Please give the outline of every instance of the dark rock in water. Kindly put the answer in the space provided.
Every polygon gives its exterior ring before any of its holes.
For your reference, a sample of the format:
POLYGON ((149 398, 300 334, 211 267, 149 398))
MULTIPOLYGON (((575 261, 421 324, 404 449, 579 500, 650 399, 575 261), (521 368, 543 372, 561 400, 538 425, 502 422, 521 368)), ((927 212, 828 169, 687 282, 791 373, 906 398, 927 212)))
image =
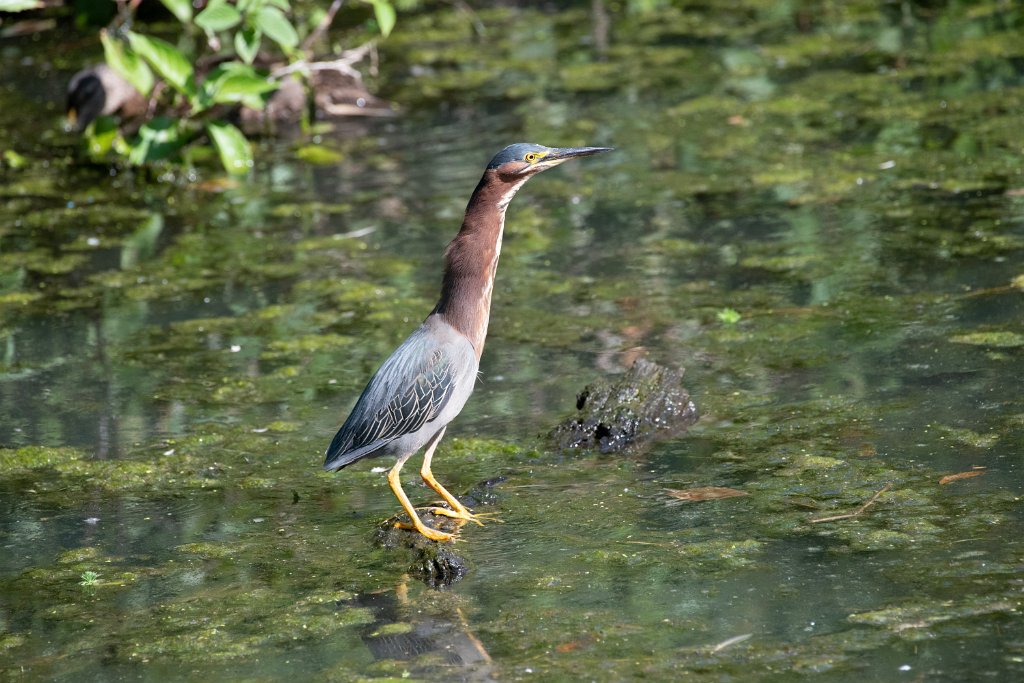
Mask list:
POLYGON ((698 419, 697 409, 682 383, 684 370, 667 368, 643 359, 638 359, 627 373, 613 383, 600 382, 587 386, 577 397, 577 414, 570 417, 554 428, 550 434, 555 446, 564 449, 581 448, 598 450, 603 453, 618 452, 683 432, 698 419))
POLYGON ((499 475, 492 478, 479 482, 462 496, 459 497, 460 502, 472 509, 477 510, 482 506, 492 505, 496 503, 498 498, 495 488, 509 479, 503 475, 499 475))
POLYGON ((236 122, 246 134, 273 133, 278 125, 297 125, 309 109, 306 90, 301 81, 296 76, 288 76, 280 81, 277 89, 270 94, 263 109, 255 109, 248 107, 242 107, 235 113, 236 122))
MULTIPOLYGON (((396 527, 397 522, 409 523, 403 514, 387 520, 378 528, 376 542, 384 548, 408 552, 413 559, 410 571, 431 587, 438 588, 451 585, 465 576, 469 569, 467 560, 453 551, 454 543, 433 541, 425 537, 415 530, 396 527)), ((500 475, 477 483, 464 495, 458 496, 460 502, 479 513, 481 508, 494 504, 497 499, 496 488, 508 478, 500 475)), ((466 523, 443 515, 435 515, 427 508, 417 510, 420 519, 428 526, 441 531, 453 533, 465 528, 466 523)))
POLYGON ((370 93, 358 73, 350 74, 335 70, 321 70, 313 73, 311 77, 312 91, 317 118, 325 118, 345 116, 392 116, 396 114, 390 103, 370 93))
MULTIPOLYGON (((395 516, 383 523, 378 529, 376 541, 383 547, 392 550, 406 550, 413 558, 409 571, 417 576, 431 587, 438 588, 451 585, 463 578, 469 569, 466 559, 452 551, 452 543, 430 540, 415 530, 396 527, 395 522, 407 520, 395 516)), ((458 522, 450 518, 433 514, 426 510, 417 510, 418 514, 425 524, 441 531, 453 532, 458 530, 458 522)))
POLYGON ((389 103, 371 94, 360 79, 349 74, 328 70, 314 71, 309 80, 309 93, 297 76, 288 76, 280 81, 278 89, 271 94, 262 110, 243 107, 237 112, 238 124, 248 134, 280 132, 285 124, 297 125, 305 114, 309 114, 312 106, 313 120, 324 120, 338 117, 371 116, 379 117, 396 115, 389 103))

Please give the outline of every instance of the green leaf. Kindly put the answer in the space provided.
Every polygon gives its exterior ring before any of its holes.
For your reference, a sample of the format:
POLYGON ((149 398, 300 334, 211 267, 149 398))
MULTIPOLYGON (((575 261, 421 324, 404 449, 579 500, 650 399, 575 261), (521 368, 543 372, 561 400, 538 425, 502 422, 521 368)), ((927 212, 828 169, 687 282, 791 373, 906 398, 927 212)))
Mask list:
POLYGON ((8 149, 3 151, 3 160, 7 165, 9 167, 13 169, 19 169, 25 166, 28 162, 25 156, 24 156, 12 149, 8 149))
POLYGON ((174 15, 181 23, 187 23, 191 21, 193 16, 191 0, 160 0, 174 15))
POLYGON ((153 119, 142 126, 137 137, 131 141, 128 156, 129 162, 136 165, 141 165, 166 159, 176 154, 181 146, 181 140, 180 131, 175 120, 169 117, 163 116, 153 119))
POLYGON ((717 312, 716 316, 721 323, 728 325, 735 325, 740 321, 742 317, 740 313, 734 309, 730 308, 723 308, 717 312))
POLYGON ((234 38, 234 45, 237 55, 247 64, 252 64, 259 50, 262 36, 262 32, 255 28, 247 26, 242 30, 235 33, 234 38))
POLYGON ((120 131, 116 119, 110 116, 100 116, 90 123, 84 132, 84 138, 89 155, 95 159, 102 158, 111 152, 120 137, 120 131))
POLYGON ((100 574, 92 571, 84 571, 81 575, 80 585, 85 586, 93 586, 97 584, 100 574))
POLYGON ((214 99, 219 103, 240 103, 253 109, 263 109, 266 100, 264 96, 276 90, 278 84, 262 78, 251 78, 240 75, 230 75, 224 81, 214 99))
POLYGON ((158 38, 147 36, 129 31, 127 35, 131 46, 166 82, 179 92, 191 98, 195 96, 194 70, 187 58, 175 47, 169 43, 158 38))
POLYGON ((392 4, 387 0, 370 0, 373 6, 376 20, 380 31, 383 36, 387 37, 393 29, 396 22, 396 13, 392 4))
POLYGON ((0 12, 18 12, 27 10, 40 8, 44 5, 41 0, 0 0, 0 12))
POLYGON ((263 6, 256 17, 256 25, 266 35, 287 51, 298 45, 298 34, 283 12, 279 8, 263 6))
POLYGON ((335 164, 341 161, 343 157, 339 152, 317 145, 306 145, 296 150, 296 156, 300 159, 314 165, 328 165, 335 164))
POLYGON ((233 6, 228 4, 226 0, 210 0, 205 9, 196 16, 194 22, 198 26, 208 32, 213 33, 226 30, 232 28, 240 23, 242 19, 241 13, 233 6))
POLYGON ((106 63, 133 86, 138 91, 144 96, 148 95, 153 87, 154 77, 148 65, 120 41, 112 37, 105 31, 100 31, 100 38, 103 46, 106 63))
POLYGON ((278 84, 259 74, 249 66, 236 63, 222 65, 214 70, 203 83, 203 95, 211 103, 241 103, 254 109, 262 109, 265 103, 265 95, 277 89, 278 84))
POLYGON ((252 151, 249 142, 238 128, 226 122, 211 122, 206 123, 206 128, 217 149, 224 167, 230 174, 244 174, 252 167, 253 163, 252 151))

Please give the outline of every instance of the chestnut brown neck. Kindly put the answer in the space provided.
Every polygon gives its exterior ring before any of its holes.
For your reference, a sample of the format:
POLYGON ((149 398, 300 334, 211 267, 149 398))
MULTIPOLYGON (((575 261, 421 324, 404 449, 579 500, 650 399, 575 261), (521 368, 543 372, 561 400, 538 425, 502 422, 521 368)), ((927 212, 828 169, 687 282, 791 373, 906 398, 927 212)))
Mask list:
POLYGON ((518 189, 527 180, 525 176, 514 181, 503 180, 494 169, 487 169, 469 201, 460 231, 445 250, 445 267, 440 298, 433 312, 441 317, 470 340, 474 347, 478 360, 482 353, 487 332, 494 279, 500 253, 506 208, 518 189))

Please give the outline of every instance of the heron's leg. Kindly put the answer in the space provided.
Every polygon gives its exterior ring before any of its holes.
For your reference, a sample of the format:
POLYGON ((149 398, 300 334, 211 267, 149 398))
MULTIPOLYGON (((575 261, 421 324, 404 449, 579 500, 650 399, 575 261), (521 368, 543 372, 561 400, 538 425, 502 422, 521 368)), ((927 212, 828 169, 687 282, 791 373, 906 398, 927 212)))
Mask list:
MULTIPOLYGON (((387 478, 391 489, 410 518, 413 528, 426 537, 435 541, 447 541, 454 538, 454 534, 440 531, 426 526, 418 516, 415 510, 401 486, 400 479, 400 472, 405 462, 410 457, 411 453, 399 458, 398 462, 390 471, 387 478)), ((399 524, 395 526, 403 526, 399 524)))
POLYGON ((431 463, 434 450, 444 434, 446 427, 443 427, 428 443, 420 473, 425 483, 442 497, 452 509, 448 510, 444 508, 432 508, 431 513, 467 521, 471 521, 479 525, 483 525, 479 515, 475 515, 467 508, 453 495, 442 486, 434 477, 431 470, 431 463))

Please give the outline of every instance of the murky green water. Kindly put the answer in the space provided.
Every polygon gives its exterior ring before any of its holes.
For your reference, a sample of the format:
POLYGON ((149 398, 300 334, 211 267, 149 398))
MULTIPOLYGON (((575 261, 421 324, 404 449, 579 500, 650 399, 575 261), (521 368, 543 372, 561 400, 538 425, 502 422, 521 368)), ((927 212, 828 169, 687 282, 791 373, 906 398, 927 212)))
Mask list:
MULTIPOLYGON (((10 680, 235 679, 601 680, 1009 681, 1024 674, 1024 398, 1024 177, 1021 170, 1024 48, 1021 10, 999 2, 944 6, 836 4, 819 9, 750 1, 731 11, 612 12, 608 46, 587 6, 554 13, 482 10, 486 39, 476 39, 465 14, 445 9, 406 19, 383 51, 381 89, 406 109, 401 118, 342 127, 316 140, 341 160, 321 167, 299 161, 290 142, 266 147, 254 175, 239 185, 175 182, 77 165, 55 104, 79 43, 58 52, 53 34, 4 43, 0 143, 26 156, 25 167, 0 171, 0 339, 0 671, 10 680), (563 167, 531 182, 510 209, 481 384, 437 453, 434 472, 458 492, 500 475, 491 506, 503 522, 466 530, 457 548, 473 565, 467 578, 441 591, 408 576, 409 557, 374 546, 374 528, 398 508, 373 461, 334 476, 319 471, 322 451, 371 372, 434 304, 441 258, 483 165, 494 151, 515 140, 615 145, 617 153, 563 167), (691 433, 630 457, 552 453, 538 437, 572 409, 578 388, 622 368, 636 353, 687 369, 687 384, 703 416, 691 433), (750 495, 700 503, 677 502, 665 490, 726 485, 750 495), (861 515, 828 522, 812 520, 854 512, 888 486, 861 515), (940 484, 944 475, 984 472, 940 484)), ((417 502, 430 500, 410 467, 407 488, 417 502)))

